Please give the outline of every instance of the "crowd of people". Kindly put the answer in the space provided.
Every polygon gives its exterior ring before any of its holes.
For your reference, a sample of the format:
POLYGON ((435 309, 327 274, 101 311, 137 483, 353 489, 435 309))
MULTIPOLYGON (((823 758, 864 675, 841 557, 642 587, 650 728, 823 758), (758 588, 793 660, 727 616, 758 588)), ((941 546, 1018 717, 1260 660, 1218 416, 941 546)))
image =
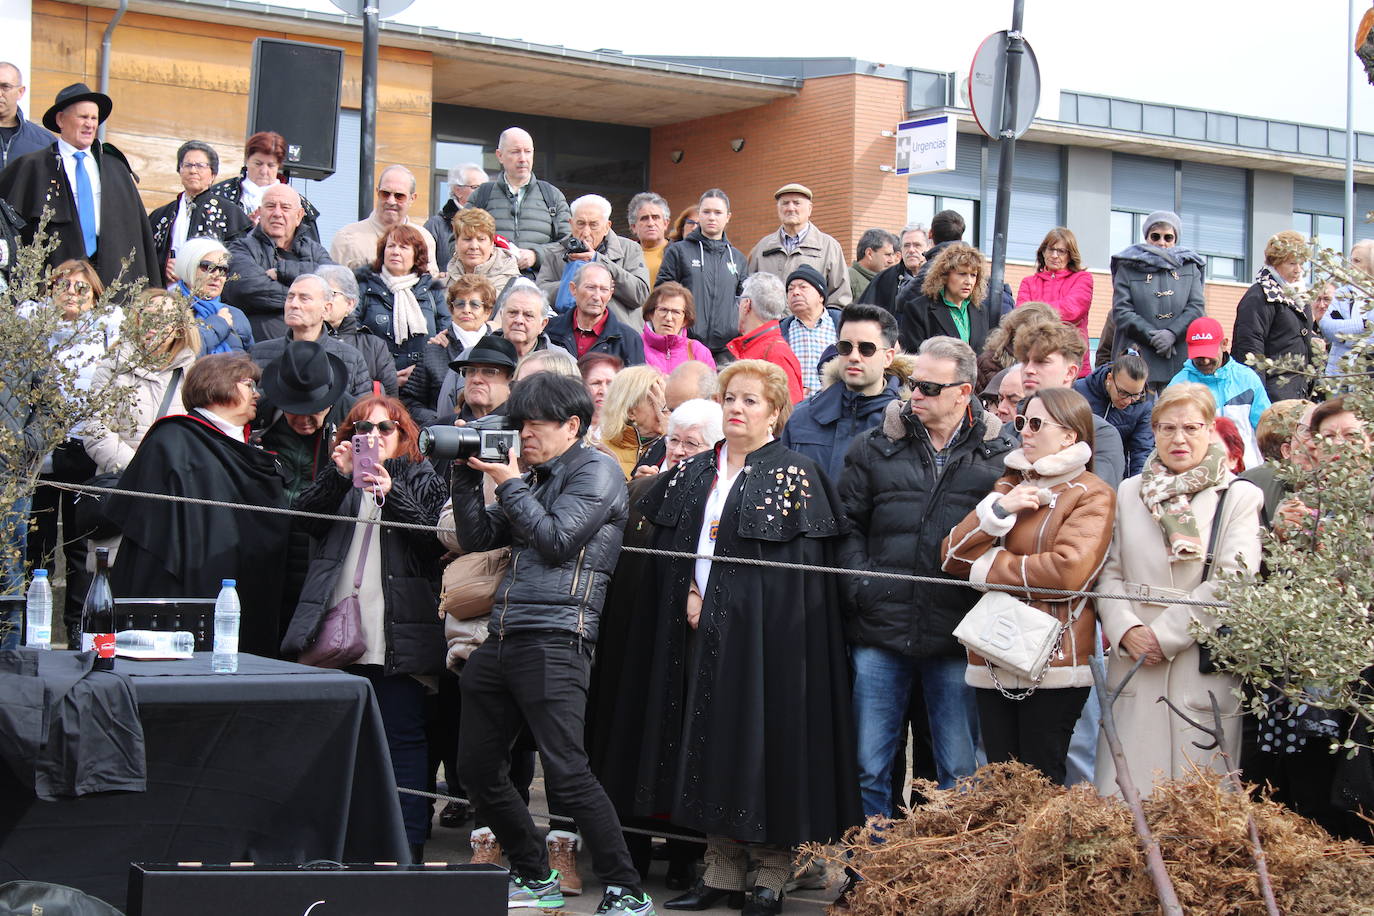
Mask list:
MULTIPOLYGON (((1370 444, 1353 409, 1338 398, 1316 405, 1310 375, 1247 367, 1244 358, 1293 356, 1324 369, 1310 342, 1325 336, 1336 360, 1368 332, 1366 306, 1349 290, 1302 290, 1308 243, 1294 231, 1275 235, 1230 332, 1205 312, 1202 257, 1184 245, 1179 216, 1163 209, 1145 218, 1142 239, 1112 258, 1111 314, 1094 361, 1087 328, 1094 283, 1069 227, 1051 229, 1019 289, 989 289, 989 264, 957 212, 941 211, 928 225, 864 231, 853 260, 811 220, 814 192, 794 181, 776 189, 778 226, 744 253, 730 241, 731 199, 709 187, 675 217, 663 196, 645 191, 621 215, 595 193, 571 200, 533 172, 534 140, 515 126, 498 137, 496 178, 474 163, 451 171, 448 200, 423 224, 412 214, 416 177, 398 164, 381 170, 373 213, 323 242, 315 209, 284 181, 285 141, 271 132, 248 138, 241 175, 219 181, 217 150, 192 140, 176 152, 183 193, 147 216, 123 155, 95 138, 114 103, 79 83, 61 91, 38 127, 23 119, 19 70, 0 63, 0 195, 24 221, 24 242, 49 209, 51 306, 74 320, 121 273, 150 287, 102 328, 91 371, 129 377, 135 406, 125 421, 75 430, 52 457, 50 479, 74 482, 114 474, 122 489, 323 512, 336 522, 110 495, 100 531, 84 531, 54 490, 39 490, 30 555, 46 563, 63 513, 69 580, 66 624, 76 632, 87 539, 114 538, 116 594, 206 598, 229 576, 243 592, 243 651, 314 661, 330 614, 350 600, 361 609, 361 653, 345 664, 374 685, 399 787, 433 791, 440 766, 455 797, 437 818, 441 829, 475 821, 474 854, 511 865, 510 906, 554 908, 582 887, 575 852, 584 843, 605 893, 599 912, 651 913, 648 848, 621 832, 627 822, 700 835, 706 847, 671 845, 668 910, 705 910, 726 899, 751 916, 780 912, 786 893, 824 870, 793 865, 797 847, 909 804, 907 766, 949 788, 988 761, 1022 760, 1057 781, 1117 792, 1112 756, 1100 751, 1089 660, 1105 655, 1112 679, 1144 660, 1115 714, 1137 784, 1223 764, 1156 697, 1197 710, 1211 692, 1239 716, 1235 678, 1202 665, 1194 627, 1219 625, 1206 601, 1223 573, 1259 576, 1263 529, 1299 518, 1275 468, 1370 444), (503 550, 484 641, 447 641, 438 588, 446 561, 503 550), (978 613, 1038 613, 1057 633, 1046 663, 1025 670, 954 631, 978 613), (480 457, 422 454, 423 428, 513 429, 520 446, 480 457), (576 826, 541 837, 527 808, 537 749, 553 810, 576 826), (139 334, 141 314, 177 315, 173 331, 139 334), (998 586, 1021 589, 1022 609, 993 608, 998 586), (436 533, 369 524, 379 520, 435 525, 436 533), (159 368, 128 370, 129 347, 159 368), (1118 597, 1099 600, 1056 592, 1095 589, 1118 597)), ((1293 751, 1256 741, 1245 758, 1288 802, 1334 831, 1359 836, 1361 824, 1310 785, 1334 764, 1318 741, 1293 751)), ((430 803, 406 794, 400 806, 416 857, 433 829, 430 803)), ((1368 271, 1373 243, 1360 243, 1350 260, 1368 271)))

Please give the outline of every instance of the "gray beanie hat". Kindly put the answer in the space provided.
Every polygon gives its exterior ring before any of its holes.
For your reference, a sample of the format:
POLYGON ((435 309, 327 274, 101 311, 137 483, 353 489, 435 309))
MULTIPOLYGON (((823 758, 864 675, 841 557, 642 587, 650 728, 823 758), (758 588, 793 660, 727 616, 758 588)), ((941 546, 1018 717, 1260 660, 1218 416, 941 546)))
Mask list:
POLYGON ((1142 223, 1142 232, 1144 236, 1148 237, 1149 230, 1157 224, 1166 224, 1174 230, 1176 244, 1181 238, 1181 221, 1177 214, 1171 211, 1160 210, 1150 213, 1142 223))

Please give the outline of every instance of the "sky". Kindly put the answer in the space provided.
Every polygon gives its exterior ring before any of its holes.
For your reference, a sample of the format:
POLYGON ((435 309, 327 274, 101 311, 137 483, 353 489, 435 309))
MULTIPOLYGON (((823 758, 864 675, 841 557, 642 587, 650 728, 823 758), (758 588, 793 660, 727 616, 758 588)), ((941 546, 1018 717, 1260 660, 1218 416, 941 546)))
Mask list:
MULTIPOLYGON (((1036 53, 1042 78, 1040 117, 1057 118, 1060 88, 1335 127, 1346 125, 1347 16, 1360 17, 1371 0, 1164 0, 1127 4, 1119 0, 1025 0, 1024 34, 1036 53)), ((587 50, 611 48, 633 55, 800 57, 854 57, 890 65, 967 72, 975 50, 987 34, 1010 27, 1013 0, 959 0, 955 2, 825 4, 812 0, 782 4, 757 1, 621 4, 608 14, 561 0, 526 0, 522 3, 462 4, 449 0, 417 0, 392 21, 587 50)), ((1374 90, 1356 64, 1355 128, 1374 132, 1374 90)), ((335 12, 330 0, 267 0, 278 5, 335 12)))

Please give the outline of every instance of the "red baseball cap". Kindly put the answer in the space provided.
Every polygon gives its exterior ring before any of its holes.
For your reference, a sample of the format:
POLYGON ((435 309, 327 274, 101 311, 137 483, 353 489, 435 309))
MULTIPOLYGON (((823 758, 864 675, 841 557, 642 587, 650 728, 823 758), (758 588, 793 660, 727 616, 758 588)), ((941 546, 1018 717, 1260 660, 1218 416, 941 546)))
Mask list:
POLYGON ((1222 326, 1215 318, 1202 317, 1193 321, 1189 326, 1187 332, 1187 354, 1189 359, 1200 358, 1220 359, 1222 351, 1224 332, 1222 326))

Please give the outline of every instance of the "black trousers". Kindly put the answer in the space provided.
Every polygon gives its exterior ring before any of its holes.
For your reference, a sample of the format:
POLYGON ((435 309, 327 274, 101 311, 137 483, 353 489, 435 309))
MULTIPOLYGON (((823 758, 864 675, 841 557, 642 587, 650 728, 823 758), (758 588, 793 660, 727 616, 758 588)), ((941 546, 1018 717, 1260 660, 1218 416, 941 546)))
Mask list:
POLYGON ((584 744, 585 714, 593 646, 572 634, 533 632, 491 638, 472 653, 460 675, 463 712, 458 749, 458 772, 481 821, 492 829, 510 861, 514 874, 537 880, 549 874, 547 848, 510 776, 511 752, 523 725, 527 724, 539 750, 549 797, 557 799, 560 812, 575 819, 591 856, 595 874, 604 884, 636 887, 639 883, 614 807, 590 769, 584 744))
POLYGON ((1023 700, 1009 700, 996 690, 979 688, 975 691, 984 745, 989 763, 1016 760, 1037 768, 1056 784, 1063 784, 1066 777, 1067 755, 1073 731, 1090 691, 1088 687, 1039 689, 1023 700))

